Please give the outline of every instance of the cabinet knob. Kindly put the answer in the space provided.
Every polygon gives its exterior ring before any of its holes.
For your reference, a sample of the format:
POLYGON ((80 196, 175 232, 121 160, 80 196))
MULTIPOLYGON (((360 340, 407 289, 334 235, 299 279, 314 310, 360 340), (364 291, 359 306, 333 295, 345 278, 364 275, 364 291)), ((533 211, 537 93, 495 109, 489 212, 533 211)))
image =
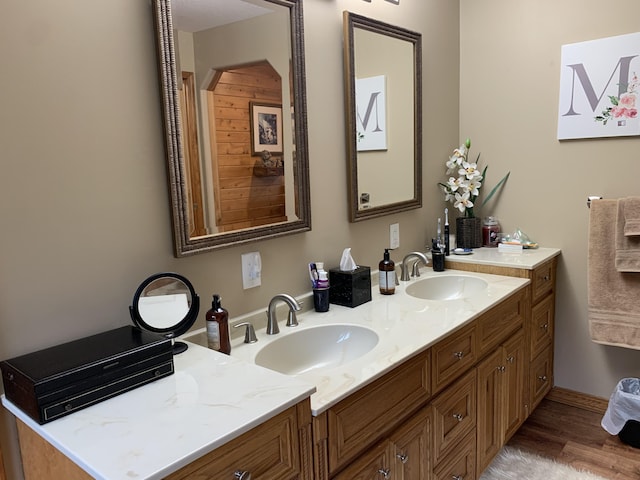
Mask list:
POLYGON ((463 420, 464 416, 460 414, 454 413, 453 416, 458 422, 461 422, 463 420))
POLYGON ((387 479, 391 478, 390 477, 390 470, 388 469, 380 469, 379 468, 378 473, 382 475, 382 478, 387 479))
POLYGON ((511 364, 513 364, 515 359, 514 356, 510 356, 507 358, 507 362, 511 364))
POLYGON ((402 462, 400 463, 406 464, 408 460, 408 455, 406 454, 396 454, 397 458, 402 462))
POLYGON ((500 372, 505 372, 506 368, 507 367, 500 365, 502 366, 498 366, 497 369, 500 372))
POLYGON ((460 475, 453 475, 452 478, 452 480, 464 480, 464 477, 460 475))
POLYGON ((238 480, 251 480, 251 473, 247 471, 243 471, 237 470, 239 471, 234 472, 234 478, 238 480))
POLYGON ((464 352, 460 351, 456 352, 453 353, 453 354, 456 358, 461 359, 463 358, 464 354, 464 352))
POLYGON ((540 328, 546 330, 548 330, 549 326, 548 323, 546 323, 541 325, 540 324, 540 328))
POLYGON ((538 378, 539 380, 544 382, 545 381, 547 380, 547 376, 545 375, 541 375, 543 376, 538 376, 538 378))

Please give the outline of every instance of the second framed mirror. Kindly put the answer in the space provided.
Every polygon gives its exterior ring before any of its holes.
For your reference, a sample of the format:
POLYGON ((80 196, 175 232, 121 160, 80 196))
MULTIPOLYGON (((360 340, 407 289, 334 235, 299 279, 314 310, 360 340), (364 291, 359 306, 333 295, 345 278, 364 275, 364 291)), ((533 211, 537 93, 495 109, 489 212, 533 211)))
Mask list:
POLYGON ((349 215, 352 222, 422 207, 422 150, 421 85, 422 81, 421 62, 421 34, 345 11, 343 15, 346 104, 346 135, 348 151, 349 195, 349 215))

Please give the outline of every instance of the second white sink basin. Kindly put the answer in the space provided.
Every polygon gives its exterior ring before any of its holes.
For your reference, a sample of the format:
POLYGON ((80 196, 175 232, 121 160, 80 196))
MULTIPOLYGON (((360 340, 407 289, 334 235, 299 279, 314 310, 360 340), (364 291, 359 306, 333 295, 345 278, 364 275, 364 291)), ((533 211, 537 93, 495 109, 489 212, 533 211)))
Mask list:
POLYGON ((466 298, 477 294, 487 290, 488 283, 483 279, 467 275, 455 275, 441 275, 427 278, 415 282, 407 286, 406 293, 411 296, 422 299, 433 300, 453 300, 466 298))
POLYGON ((339 325, 328 325, 313 327, 291 333, 276 339, 260 350, 255 357, 255 363, 264 367, 289 375, 299 375, 313 370, 332 368, 345 364, 364 355, 376 346, 379 340, 378 336, 374 331, 364 327, 353 325, 341 324, 339 325))

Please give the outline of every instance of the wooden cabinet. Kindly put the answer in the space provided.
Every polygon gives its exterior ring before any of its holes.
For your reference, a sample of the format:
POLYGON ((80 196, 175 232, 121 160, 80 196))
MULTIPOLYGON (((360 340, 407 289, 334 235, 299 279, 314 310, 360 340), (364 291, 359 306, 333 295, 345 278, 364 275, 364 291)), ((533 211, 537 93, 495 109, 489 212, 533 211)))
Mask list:
POLYGON ((231 479, 246 472, 254 479, 267 480, 312 480, 310 457, 306 458, 305 452, 310 452, 311 434, 310 430, 311 418, 309 400, 292 407, 172 474, 166 477, 166 480, 208 480, 231 479))
POLYGON ((477 440, 477 469, 479 473, 485 469, 507 440, 525 420, 526 405, 525 386, 526 363, 525 336, 523 330, 519 331, 480 363, 477 368, 478 382, 478 417, 477 440))
POLYGON ((326 464, 317 472, 317 479, 326 478, 327 472, 332 475, 336 473, 362 453, 387 435, 428 401, 431 395, 430 380, 431 365, 430 358, 430 351, 426 351, 411 359, 398 368, 347 398, 314 419, 314 442, 316 446, 316 459, 319 465, 326 464), (328 451, 328 464, 326 458, 322 458, 322 451, 328 451))
POLYGON ((431 470, 430 447, 431 410, 425 407, 397 429, 389 436, 362 455, 333 478, 337 480, 370 480, 374 479, 387 480, 428 480, 431 470))
POLYGON ((0 480, 6 480, 6 477, 4 465, 2 453, 2 449, 0 447, 0 480))
MULTIPOLYGON (((311 435, 311 411, 308 399, 288 409, 251 430, 168 476, 166 480, 215 480, 236 478, 236 473, 249 472, 252 479, 269 480, 312 480, 311 435)), ((92 478, 68 458, 22 422, 18 421, 18 429, 25 476, 25 480, 88 480, 92 478)))

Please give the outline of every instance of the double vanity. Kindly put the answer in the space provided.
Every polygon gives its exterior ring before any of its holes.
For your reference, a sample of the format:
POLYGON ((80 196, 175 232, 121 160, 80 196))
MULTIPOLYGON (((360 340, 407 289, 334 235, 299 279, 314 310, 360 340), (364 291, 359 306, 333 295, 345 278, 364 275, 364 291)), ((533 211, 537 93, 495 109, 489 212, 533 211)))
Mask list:
POLYGON ((327 313, 306 312, 298 315, 299 325, 288 329, 282 319, 279 335, 264 334, 264 311, 233 320, 234 324, 249 321, 256 323, 258 342, 247 344, 242 334, 233 340, 230 357, 198 345, 205 337, 198 331, 186 336, 190 348, 175 358, 175 374, 44 425, 38 425, 4 397, 2 402, 17 418, 26 479, 233 479, 363 480, 368 479, 456 479, 475 480, 553 385, 553 327, 557 249, 542 248, 509 255, 483 248, 466 257, 448 257, 447 271, 438 273, 427 267, 420 276, 398 286, 394 296, 379 295, 375 285, 371 301, 354 309, 333 305, 327 313))

